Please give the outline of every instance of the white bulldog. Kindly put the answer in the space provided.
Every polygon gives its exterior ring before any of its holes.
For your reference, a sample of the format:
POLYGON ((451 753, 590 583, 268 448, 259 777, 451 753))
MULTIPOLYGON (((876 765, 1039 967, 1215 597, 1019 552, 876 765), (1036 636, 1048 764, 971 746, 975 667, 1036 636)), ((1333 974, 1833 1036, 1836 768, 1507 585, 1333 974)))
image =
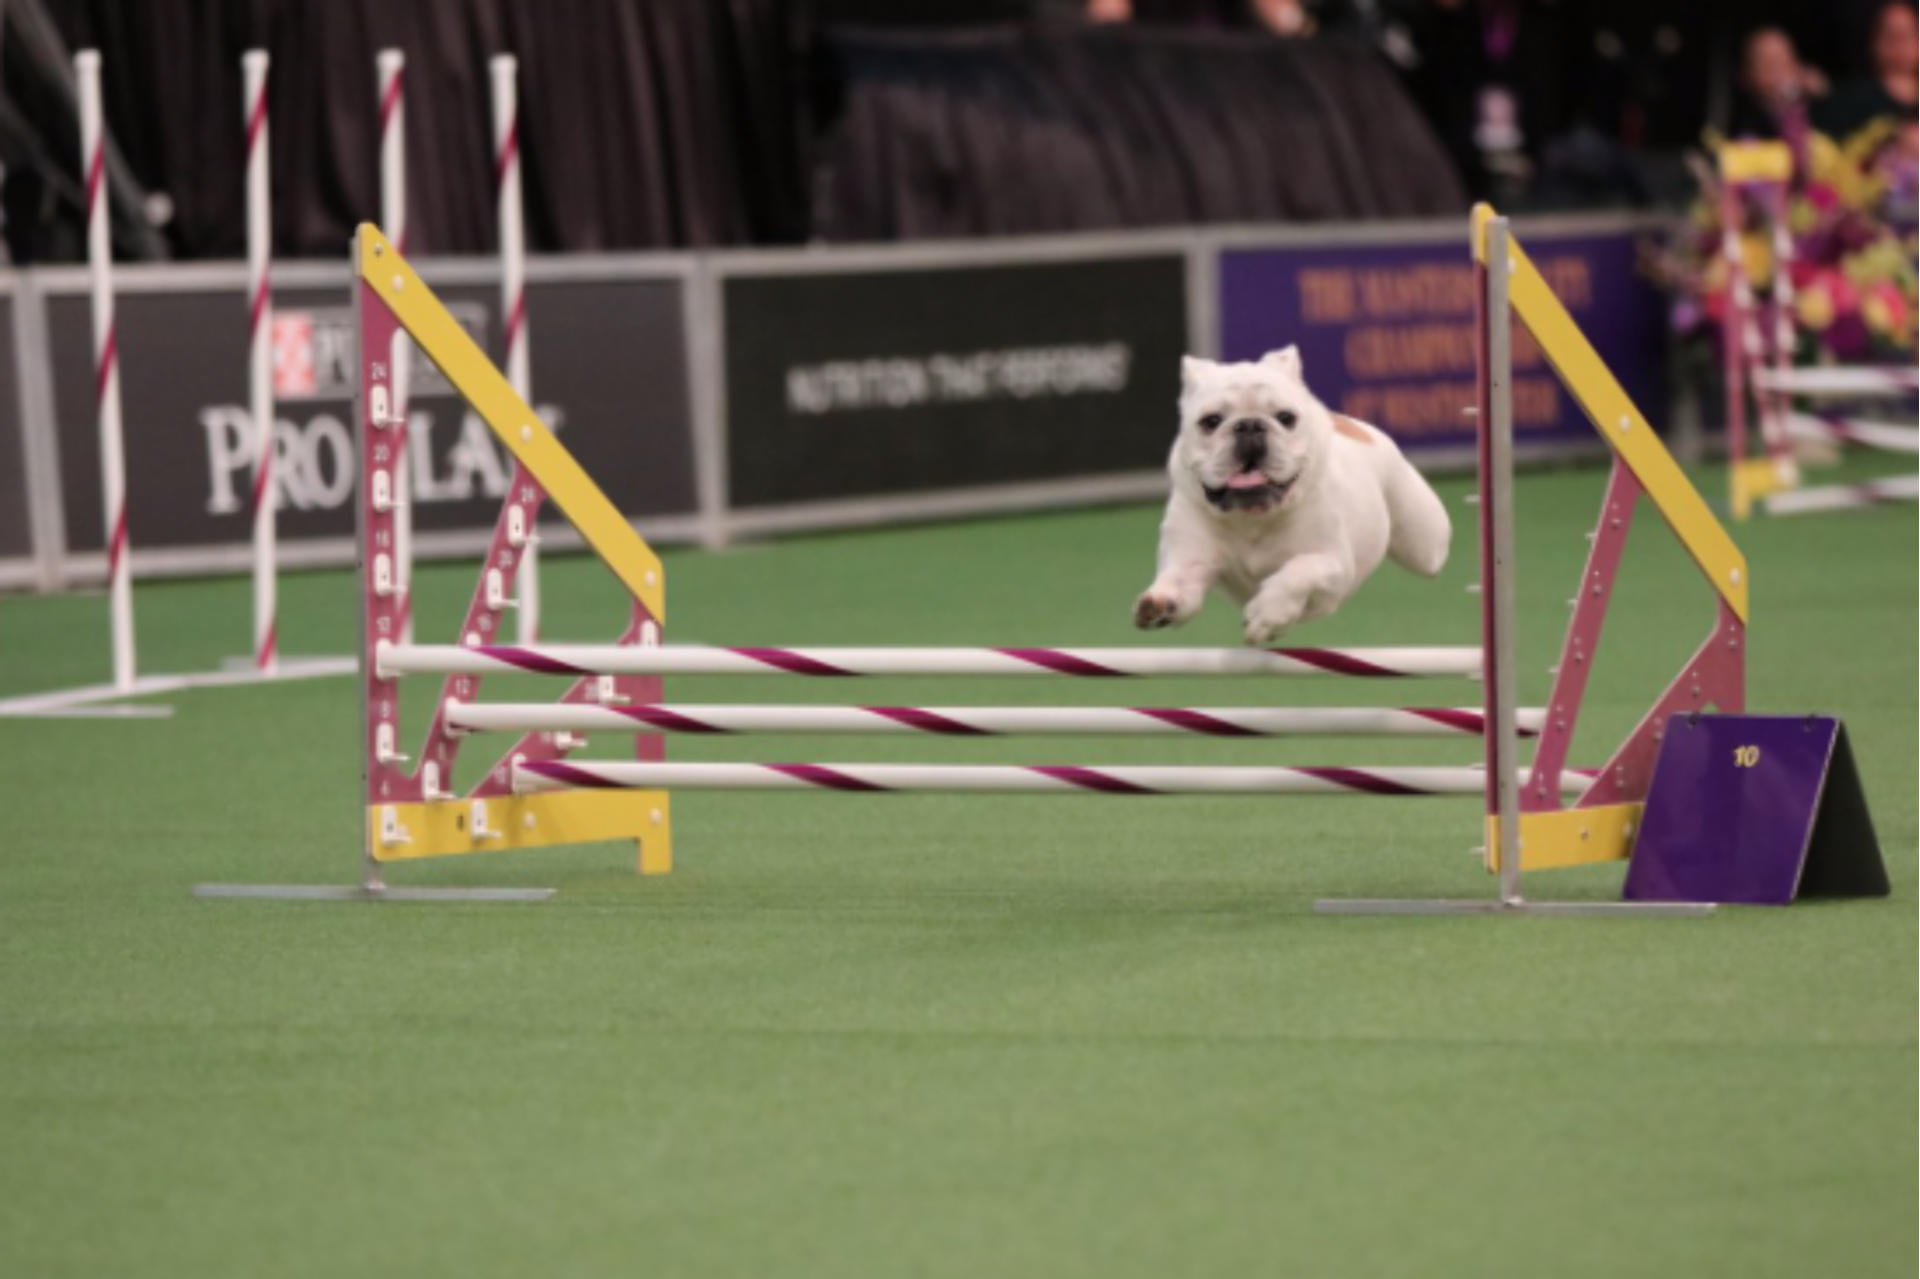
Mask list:
POLYGON ((1452 527, 1443 503, 1390 439, 1376 428, 1330 412, 1303 382, 1299 351, 1291 345, 1256 362, 1224 363, 1189 357, 1182 362, 1181 426, 1168 463, 1173 489, 1161 528, 1156 578, 1135 604, 1134 623, 1145 630, 1180 625, 1199 613, 1208 590, 1217 586, 1244 608, 1246 643, 1266 646, 1296 624, 1329 615, 1354 593, 1385 557, 1424 577, 1438 575, 1448 555, 1452 527))

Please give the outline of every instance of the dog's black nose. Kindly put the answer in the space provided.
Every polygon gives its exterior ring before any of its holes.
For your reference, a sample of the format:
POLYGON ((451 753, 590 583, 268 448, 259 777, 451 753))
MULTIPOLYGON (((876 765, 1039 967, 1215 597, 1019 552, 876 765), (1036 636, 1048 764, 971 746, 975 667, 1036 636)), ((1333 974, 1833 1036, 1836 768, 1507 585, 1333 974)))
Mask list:
POLYGON ((1264 420, 1256 419, 1244 419, 1234 423, 1234 434, 1239 437, 1263 434, 1266 428, 1264 420))

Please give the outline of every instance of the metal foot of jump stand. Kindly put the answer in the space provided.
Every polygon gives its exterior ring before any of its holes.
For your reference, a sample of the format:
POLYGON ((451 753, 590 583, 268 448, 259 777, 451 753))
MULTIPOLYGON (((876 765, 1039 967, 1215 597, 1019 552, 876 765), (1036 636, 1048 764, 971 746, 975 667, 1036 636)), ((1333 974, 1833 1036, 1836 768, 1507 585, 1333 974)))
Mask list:
POLYGON ((1698 918, 1712 915, 1717 907, 1712 903, 1612 901, 1544 901, 1471 899, 1453 900, 1409 899, 1318 899, 1314 904, 1315 915, 1506 915, 1577 916, 1610 918, 1698 918))
POLYGON ((556 894, 554 888, 455 888, 328 885, 264 885, 209 883, 194 886, 193 896, 200 899, 326 901, 476 903, 520 903, 545 901, 556 894))

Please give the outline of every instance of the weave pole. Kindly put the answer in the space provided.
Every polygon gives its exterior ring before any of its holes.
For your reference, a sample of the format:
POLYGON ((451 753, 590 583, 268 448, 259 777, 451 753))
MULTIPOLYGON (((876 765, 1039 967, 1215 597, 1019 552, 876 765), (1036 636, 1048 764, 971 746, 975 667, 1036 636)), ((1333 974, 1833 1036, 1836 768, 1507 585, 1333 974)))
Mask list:
MULTIPOLYGON (((381 220, 397 248, 404 252, 407 244, 405 114, 405 54, 397 49, 380 50, 376 59, 379 112, 379 155, 381 220)), ((410 588, 413 568, 412 545, 410 434, 407 430, 411 344, 403 334, 394 344, 390 356, 393 373, 391 416, 397 421, 401 439, 394 474, 394 539, 396 584, 401 591, 401 640, 410 641, 414 635, 410 588)))
POLYGON ((245 123, 250 410, 255 436, 254 476, 252 489, 254 606, 253 646, 254 666, 263 673, 273 673, 278 666, 276 610, 276 496, 273 472, 275 427, 270 270, 272 237, 268 101, 269 54, 254 49, 243 54, 243 116, 245 123))
MULTIPOLYGON (((501 270, 505 370, 510 387, 526 402, 532 402, 525 296, 525 254, 517 89, 517 59, 511 55, 497 55, 490 60, 501 270)), ((540 605, 537 546, 531 537, 522 550, 516 580, 518 602, 516 635, 521 644, 531 644, 538 638, 540 605)))
POLYGON ((88 252, 96 383, 96 406, 102 474, 103 512, 111 623, 114 686, 123 692, 134 689, 136 668, 124 450, 109 225, 109 197, 105 174, 105 134, 100 84, 100 55, 95 49, 77 53, 74 62, 80 97, 82 170, 85 179, 88 225, 88 252))

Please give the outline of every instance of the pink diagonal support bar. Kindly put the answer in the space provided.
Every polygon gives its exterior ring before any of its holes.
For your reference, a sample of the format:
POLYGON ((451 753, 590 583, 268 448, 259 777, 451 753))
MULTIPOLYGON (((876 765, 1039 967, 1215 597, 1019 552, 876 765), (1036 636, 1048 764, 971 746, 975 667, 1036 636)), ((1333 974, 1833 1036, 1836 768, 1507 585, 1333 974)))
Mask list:
POLYGON ((1591 788, 1575 804, 1575 808, 1645 800, 1666 724, 1673 714, 1710 708, 1723 715, 1744 713, 1745 627, 1723 599, 1719 601, 1716 629, 1605 766, 1591 788))
POLYGON ((1521 811, 1554 811, 1563 807, 1559 787, 1629 533, 1642 488, 1624 462, 1615 457, 1551 690, 1545 709, 1547 714, 1528 780, 1521 794, 1521 811))
MULTIPOLYGON (((1521 802, 1522 812, 1557 811, 1565 807, 1561 794, 1568 771, 1565 766, 1635 511, 1644 490, 1625 464, 1616 457, 1546 709, 1547 717, 1521 802)), ((1745 627, 1721 599, 1714 631, 1597 776, 1573 808, 1644 801, 1665 722, 1672 714, 1709 708, 1732 714, 1744 711, 1745 627)))

